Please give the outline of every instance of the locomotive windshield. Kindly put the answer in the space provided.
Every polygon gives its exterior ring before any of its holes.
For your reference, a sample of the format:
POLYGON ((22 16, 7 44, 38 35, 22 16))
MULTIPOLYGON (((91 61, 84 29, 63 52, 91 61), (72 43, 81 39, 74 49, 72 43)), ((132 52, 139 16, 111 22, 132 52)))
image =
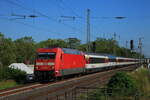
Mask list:
POLYGON ((38 53, 38 55, 37 59, 55 59, 56 54, 54 53, 38 53))

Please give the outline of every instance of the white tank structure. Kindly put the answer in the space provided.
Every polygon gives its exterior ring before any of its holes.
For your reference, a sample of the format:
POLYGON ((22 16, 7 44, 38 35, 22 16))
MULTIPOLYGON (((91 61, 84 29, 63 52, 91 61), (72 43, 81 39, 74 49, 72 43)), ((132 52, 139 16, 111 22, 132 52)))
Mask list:
POLYGON ((10 67, 8 68, 18 69, 22 71, 26 72, 27 75, 26 76, 27 81, 32 81, 34 78, 34 74, 33 70, 31 70, 28 66, 23 63, 13 63, 7 67, 10 67))

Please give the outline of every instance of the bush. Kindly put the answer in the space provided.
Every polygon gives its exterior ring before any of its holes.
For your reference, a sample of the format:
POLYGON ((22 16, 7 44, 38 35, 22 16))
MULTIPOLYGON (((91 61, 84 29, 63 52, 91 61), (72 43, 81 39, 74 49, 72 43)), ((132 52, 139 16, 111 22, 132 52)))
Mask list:
POLYGON ((1 67, 0 70, 0 81, 5 80, 13 79, 14 80, 18 83, 24 83, 26 79, 26 72, 22 71, 18 69, 8 68, 10 67, 1 67))
POLYGON ((139 69, 135 71, 130 74, 133 78, 134 77, 137 82, 138 89, 141 93, 145 93, 150 91, 150 71, 148 69, 144 68, 139 68, 139 69))
POLYGON ((8 68, 6 67, 0 67, 0 81, 10 79, 10 73, 8 73, 8 68))
POLYGON ((113 76, 112 77, 109 81, 107 85, 108 89, 111 89, 112 93, 112 95, 118 95, 121 96, 119 95, 126 96, 131 96, 135 95, 136 92, 137 94, 137 88, 135 78, 134 80, 131 76, 124 72, 119 72, 117 73, 113 76))
POLYGON ((24 83, 26 79, 26 72, 22 71, 18 69, 15 69, 9 68, 10 76, 11 74, 11 79, 13 79, 18 83, 24 83))

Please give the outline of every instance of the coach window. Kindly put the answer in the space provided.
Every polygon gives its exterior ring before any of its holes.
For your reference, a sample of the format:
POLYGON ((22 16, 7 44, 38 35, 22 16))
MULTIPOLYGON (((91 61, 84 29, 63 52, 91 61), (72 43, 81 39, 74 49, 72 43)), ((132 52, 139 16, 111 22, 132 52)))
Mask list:
POLYGON ((105 63, 105 58, 90 58, 90 63, 105 63))

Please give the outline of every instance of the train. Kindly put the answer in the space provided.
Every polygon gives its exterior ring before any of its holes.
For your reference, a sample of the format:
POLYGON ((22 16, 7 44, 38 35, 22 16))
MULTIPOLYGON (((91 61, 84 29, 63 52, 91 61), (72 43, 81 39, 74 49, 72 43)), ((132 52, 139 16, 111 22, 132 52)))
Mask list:
POLYGON ((110 55, 104 54, 89 53, 85 53, 81 51, 73 49, 66 48, 62 48, 56 47, 58 48, 41 48, 37 49, 37 54, 35 62, 34 71, 35 78, 38 80, 52 80, 57 78, 71 75, 82 74, 93 73, 101 71, 115 68, 122 67, 130 65, 134 65, 139 63, 139 59, 131 58, 118 57, 110 55))

